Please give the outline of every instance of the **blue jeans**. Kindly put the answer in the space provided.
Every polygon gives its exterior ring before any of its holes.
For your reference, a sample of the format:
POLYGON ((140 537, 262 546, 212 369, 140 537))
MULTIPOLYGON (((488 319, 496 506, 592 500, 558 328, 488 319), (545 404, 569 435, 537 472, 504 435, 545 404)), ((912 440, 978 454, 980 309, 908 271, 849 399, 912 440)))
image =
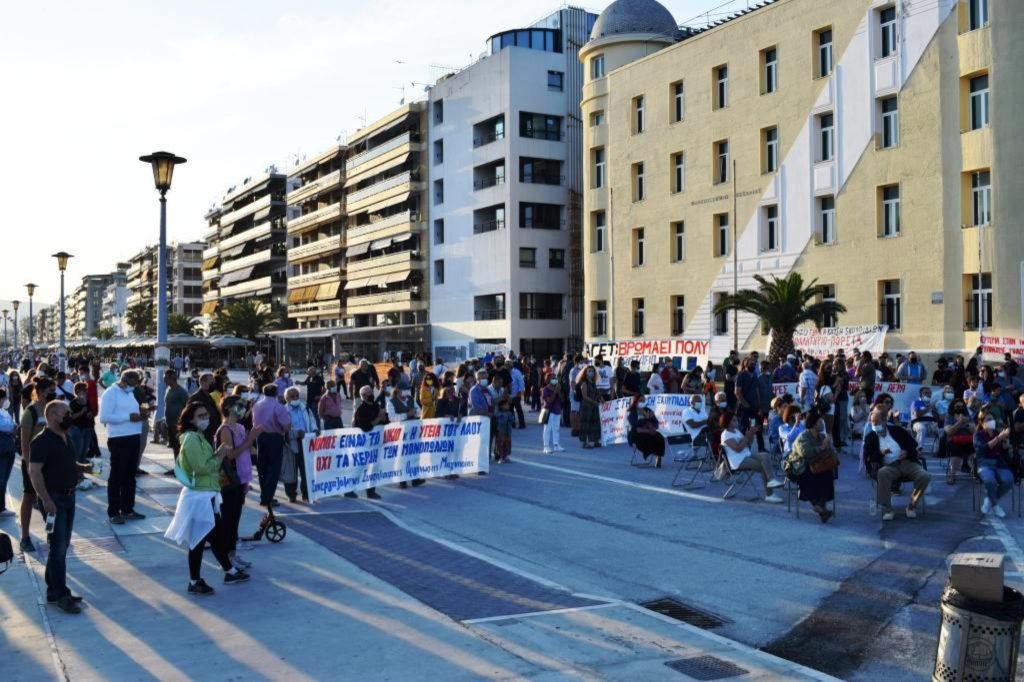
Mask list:
POLYGON ((977 464, 979 477, 985 487, 987 496, 992 504, 996 504, 1006 493, 1010 491, 1014 483, 1014 475, 1009 469, 998 467, 997 461, 993 459, 983 459, 979 458, 977 464))
POLYGON ((85 427, 72 426, 69 432, 69 436, 76 458, 80 462, 85 462, 88 458, 88 450, 91 444, 93 428, 85 427))
POLYGON ((66 555, 71 540, 75 510, 75 496, 73 491, 69 494, 51 492, 50 496, 56 506, 56 512, 53 531, 48 537, 49 548, 45 573, 45 579, 48 601, 54 601, 71 593, 66 584, 66 555))

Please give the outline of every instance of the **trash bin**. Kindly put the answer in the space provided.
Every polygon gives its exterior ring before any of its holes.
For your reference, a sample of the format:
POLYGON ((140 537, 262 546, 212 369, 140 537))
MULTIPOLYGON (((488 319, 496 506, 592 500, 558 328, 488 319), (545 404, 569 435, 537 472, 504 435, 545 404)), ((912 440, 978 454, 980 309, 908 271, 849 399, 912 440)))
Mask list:
POLYGON ((1010 587, 1003 587, 1003 602, 983 601, 969 597, 948 585, 941 599, 941 624, 932 682, 957 682, 969 680, 984 680, 988 682, 1014 682, 1021 634, 1021 625, 1024 620, 1024 595, 1010 587))

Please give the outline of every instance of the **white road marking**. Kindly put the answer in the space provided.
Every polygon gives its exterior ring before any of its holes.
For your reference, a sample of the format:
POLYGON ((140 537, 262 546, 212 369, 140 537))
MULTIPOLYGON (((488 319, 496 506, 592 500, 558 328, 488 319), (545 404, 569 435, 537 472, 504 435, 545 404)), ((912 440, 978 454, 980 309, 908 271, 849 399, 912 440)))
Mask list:
POLYGON ((988 524, 993 530, 995 534, 1002 543, 1008 556, 1016 567, 1006 572, 1010 574, 1024 571, 1024 552, 1013 536, 1009 532, 1003 520, 994 516, 986 519, 988 524))
POLYGON ((540 616, 560 614, 606 608, 616 606, 622 606, 623 602, 610 602, 606 603, 577 607, 571 607, 541 611, 513 614, 464 620, 460 622, 465 625, 472 625, 512 619, 519 619, 540 616))
POLYGON ((587 478, 648 491, 711 503, 722 503, 723 499, 716 497, 709 497, 692 493, 659 487, 606 476, 570 470, 563 467, 543 464, 519 459, 517 463, 539 468, 546 469, 569 475, 587 478))

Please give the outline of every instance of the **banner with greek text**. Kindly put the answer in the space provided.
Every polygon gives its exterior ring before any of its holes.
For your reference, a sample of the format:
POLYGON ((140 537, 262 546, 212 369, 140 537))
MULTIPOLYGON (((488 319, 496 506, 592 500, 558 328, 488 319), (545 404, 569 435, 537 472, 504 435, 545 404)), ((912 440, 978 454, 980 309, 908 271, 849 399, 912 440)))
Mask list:
POLYGON ((1009 337, 1003 337, 980 335, 980 343, 984 360, 992 360, 1002 362, 1006 353, 1009 353, 1013 359, 1019 363, 1024 362, 1024 339, 1009 337))
POLYGON ((468 417, 458 421, 443 419, 413 420, 378 426, 367 432, 354 428, 323 431, 320 435, 307 435, 304 441, 304 455, 311 502, 377 486, 455 474, 469 474, 489 470, 490 419, 480 417, 468 417))
MULTIPOLYGON (((884 351, 887 325, 863 325, 857 326, 831 327, 819 329, 812 327, 795 329, 793 340, 795 348, 815 358, 823 358, 842 349, 849 355, 854 348, 876 355, 884 351)), ((765 353, 770 350, 766 345, 765 353)), ((770 337, 767 345, 770 346, 770 337)))
MULTIPOLYGON (((912 403, 919 398, 922 384, 911 384, 900 382, 876 382, 874 396, 884 393, 891 395, 894 402, 892 409, 900 413, 902 421, 908 422, 912 413, 912 403)), ((781 396, 788 393, 793 396, 795 401, 798 401, 798 383, 773 383, 773 389, 775 396, 781 396)), ((855 381, 851 381, 848 386, 850 401, 859 389, 859 384, 855 381)), ((941 387, 929 387, 933 394, 941 394, 941 387)))
POLYGON ((688 338, 675 338, 671 339, 636 340, 597 342, 586 344, 587 353, 591 359, 601 354, 613 367, 621 357, 628 364, 634 360, 639 361, 641 371, 649 372, 655 364, 665 358, 669 359, 680 369, 687 371, 699 365, 703 367, 707 363, 710 344, 708 340, 688 338))
MULTIPOLYGON (((661 394, 663 395, 646 396, 641 404, 651 410, 659 421, 659 432, 666 436, 680 434, 686 432, 682 414, 689 406, 691 395, 685 394, 661 394)), ((623 398, 602 403, 600 407, 601 432, 602 444, 606 445, 627 443, 628 411, 632 398, 623 398)))

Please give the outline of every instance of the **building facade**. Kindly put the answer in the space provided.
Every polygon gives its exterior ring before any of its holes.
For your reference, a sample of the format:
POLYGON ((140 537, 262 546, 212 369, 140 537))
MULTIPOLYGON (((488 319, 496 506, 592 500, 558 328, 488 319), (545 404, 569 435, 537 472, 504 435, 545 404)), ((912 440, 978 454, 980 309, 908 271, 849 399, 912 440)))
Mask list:
MULTIPOLYGON (((202 256, 206 243, 200 242, 174 242, 167 245, 167 297, 169 314, 182 314, 191 317, 200 316, 202 307, 202 256)), ((157 303, 159 250, 157 245, 149 245, 130 258, 125 284, 127 291, 126 310, 140 303, 151 303, 154 311, 153 327, 155 330, 155 308, 157 303)), ((124 329, 130 335, 134 330, 124 329)))
POLYGON ((113 330, 115 336, 125 336, 124 319, 127 309, 128 290, 127 285, 127 272, 131 267, 131 263, 118 263, 116 272, 111 273, 111 281, 105 289, 102 296, 100 327, 113 330))
MULTIPOLYGON (((97 329, 102 326, 103 314, 103 299, 107 289, 113 282, 115 277, 114 273, 97 275, 87 275, 83 277, 78 287, 72 292, 66 314, 66 336, 70 339, 87 339, 95 336, 97 329)), ((124 275, 122 271, 121 276, 123 281, 124 275)))
POLYGON ((248 178, 239 185, 229 189, 218 204, 206 214, 207 230, 204 235, 206 246, 201 259, 200 307, 195 314, 210 317, 220 307, 244 300, 257 300, 267 305, 274 314, 284 319, 286 315, 287 272, 286 267, 287 177, 272 167, 267 172, 257 177, 248 178))
MULTIPOLYGON (((604 12, 580 55, 587 78, 583 95, 585 187, 586 338, 591 341, 688 336, 710 338, 714 360, 732 348, 732 315, 712 315, 715 300, 734 289, 734 269, 739 288, 755 287, 754 275, 781 276, 794 271, 825 286, 825 295, 843 303, 849 311, 826 325, 886 324, 888 348, 934 352, 975 348, 982 334, 1022 337, 1024 234, 1011 226, 1024 198, 1013 190, 1012 160, 1021 158, 1023 138, 1013 112, 1022 102, 1022 47, 1011 29, 1024 23, 1024 3, 983 0, 936 0, 920 4, 886 0, 778 0, 701 31, 678 31, 670 14, 653 0, 618 0, 604 12)), ((740 314, 738 335, 741 348, 764 349, 767 333, 753 316, 740 314)))
POLYGON ((465 69, 441 79, 431 88, 429 99, 429 201, 428 216, 430 307, 433 353, 451 361, 500 349, 542 355, 564 352, 567 346, 579 347, 582 335, 582 264, 578 248, 582 221, 582 134, 579 105, 583 76, 577 50, 586 40, 598 15, 567 7, 526 28, 509 30, 490 37, 486 55, 465 69))

